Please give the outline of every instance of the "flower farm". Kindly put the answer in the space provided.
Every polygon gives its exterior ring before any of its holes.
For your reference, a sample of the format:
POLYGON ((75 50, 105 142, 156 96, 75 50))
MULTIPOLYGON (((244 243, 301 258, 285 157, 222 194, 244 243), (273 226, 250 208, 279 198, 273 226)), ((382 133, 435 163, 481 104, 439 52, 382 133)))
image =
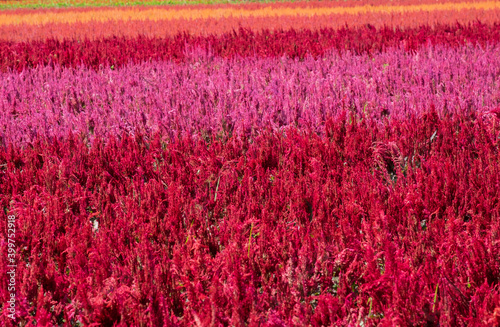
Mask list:
POLYGON ((500 326, 500 2, 492 0, 376 0, 250 2, 246 1, 1 0, 0 8, 0 203, 2 220, 0 238, 0 326, 500 326))

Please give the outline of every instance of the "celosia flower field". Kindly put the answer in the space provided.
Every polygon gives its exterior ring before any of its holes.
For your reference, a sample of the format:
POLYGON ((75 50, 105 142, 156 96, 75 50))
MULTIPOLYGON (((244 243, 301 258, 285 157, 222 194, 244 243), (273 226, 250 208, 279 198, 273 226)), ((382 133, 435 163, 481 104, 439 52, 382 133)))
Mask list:
POLYGON ((0 326, 500 326, 500 4, 495 1, 372 0, 272 2, 176 1, 47 0, 0 1, 0 140, 0 202, 2 220, 0 238, 0 326))

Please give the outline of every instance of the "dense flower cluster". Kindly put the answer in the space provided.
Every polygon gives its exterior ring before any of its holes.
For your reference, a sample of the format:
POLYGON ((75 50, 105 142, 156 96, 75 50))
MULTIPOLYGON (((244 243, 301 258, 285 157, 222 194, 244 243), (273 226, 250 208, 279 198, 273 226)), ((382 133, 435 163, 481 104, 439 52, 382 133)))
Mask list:
MULTIPOLYGON (((88 38, 94 40, 117 37, 135 38, 141 36, 160 38, 186 33, 195 36, 206 36, 226 34, 242 28, 257 32, 265 30, 279 31, 292 29, 316 31, 327 28, 337 29, 348 26, 352 28, 363 27, 369 24, 378 28, 416 28, 422 25, 433 27, 441 25, 468 24, 479 22, 489 25, 498 24, 500 17, 500 6, 493 0, 479 0, 475 1, 453 0, 440 1, 432 0, 367 0, 345 1, 309 1, 249 3, 232 4, 156 7, 147 6, 125 7, 76 8, 27 10, 21 9, 0 13, 0 40, 19 41, 55 39, 62 40, 71 39, 80 41, 88 38)), ((36 1, 42 6, 50 0, 36 1)), ((97 0, 108 1, 112 5, 115 0, 97 0)), ((127 0, 119 0, 121 5, 127 0)), ((72 0, 63 0, 67 4, 72 0)))
POLYGON ((158 7, 13 10, 0 18, 0 216, 9 223, 0 225, 0 245, 15 256, 0 255, 0 326, 500 326, 500 11, 494 1, 384 0, 378 4, 365 0, 339 4, 323 2, 200 6, 167 8, 158 7), (147 9, 160 20, 140 20, 147 9), (317 15, 318 8, 330 8, 330 15, 317 15), (102 21, 87 21, 96 12, 102 21), (112 12, 119 13, 116 21, 110 21, 112 12), (126 25, 120 19, 134 16, 126 25))
MULTIPOLYGON (((313 325, 485 325, 498 323, 500 260, 500 209, 499 118, 493 114, 487 118, 463 115, 439 120, 435 111, 427 110, 417 118, 388 122, 382 126, 346 113, 326 123, 326 138, 292 128, 280 133, 263 129, 261 135, 251 138, 223 137, 200 142, 188 137, 165 142, 156 135, 100 139, 90 148, 75 136, 49 143, 41 141, 20 151, 11 147, 0 150, 0 204, 19 215, 19 272, 23 276, 21 312, 24 322, 36 320, 39 324, 90 323, 157 326, 164 325, 300 325, 307 321, 313 325)), ((2 255, 0 268, 7 266, 2 255)))
POLYGON ((190 134, 206 137, 224 130, 235 135, 247 135, 257 132, 264 126, 272 126, 276 130, 289 126, 311 129, 320 134, 328 117, 336 117, 343 108, 376 121, 388 116, 395 118, 411 117, 419 114, 433 104, 440 116, 475 112, 486 114, 500 105, 500 66, 498 62, 500 46, 482 48, 478 46, 456 48, 440 46, 424 48, 412 54, 400 49, 369 55, 342 54, 331 53, 316 59, 309 56, 302 61, 291 58, 249 58, 228 60, 195 50, 184 63, 162 62, 130 64, 120 69, 106 69, 95 71, 83 67, 72 69, 46 67, 5 74, 0 89, 0 144, 33 142, 38 137, 64 137, 70 132, 83 135, 91 141, 95 136, 106 137, 124 132, 150 134, 158 132, 169 137, 190 134))
POLYGON ((433 27, 424 25, 414 28, 399 28, 385 27, 378 29, 370 25, 356 28, 324 29, 314 31, 308 30, 284 30, 274 31, 266 30, 258 32, 242 28, 236 31, 220 35, 214 34, 207 36, 195 36, 184 34, 163 38, 145 36, 134 38, 116 37, 93 40, 66 40, 48 39, 40 41, 15 42, 11 41, 0 41, 0 70, 5 72, 11 69, 19 71, 42 65, 58 65, 66 67, 86 66, 95 69, 112 66, 116 68, 132 62, 137 63, 155 60, 171 60, 177 62, 184 61, 191 49, 201 49, 224 58, 257 56, 262 57, 277 57, 285 55, 289 57, 302 59, 309 55, 319 57, 332 50, 342 53, 348 51, 356 54, 381 52, 396 47, 401 47, 407 51, 414 51, 428 45, 445 45, 455 47, 467 44, 486 46, 500 43, 500 23, 489 25, 478 22, 472 24, 440 25, 433 27))

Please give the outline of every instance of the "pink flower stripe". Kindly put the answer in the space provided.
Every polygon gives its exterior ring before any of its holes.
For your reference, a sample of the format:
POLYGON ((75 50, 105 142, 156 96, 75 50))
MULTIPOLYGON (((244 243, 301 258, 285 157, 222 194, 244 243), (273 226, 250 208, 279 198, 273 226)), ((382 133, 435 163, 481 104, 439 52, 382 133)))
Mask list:
POLYGON ((215 134, 225 129, 237 135, 247 135, 257 132, 264 126, 271 126, 276 130, 290 126, 309 128, 321 134, 327 117, 336 116, 343 110, 349 110, 358 116, 381 121, 387 119, 405 119, 419 114, 433 104, 440 116, 470 113, 485 114, 500 105, 499 66, 500 49, 498 45, 482 47, 465 46, 456 48, 441 46, 426 47, 414 52, 396 48, 382 53, 358 55, 347 52, 341 55, 333 52, 316 59, 309 56, 302 60, 284 57, 225 59, 208 55, 204 52, 191 52, 183 63, 163 62, 131 64, 118 69, 107 68, 97 71, 82 67, 74 69, 44 67, 0 75, 0 142, 5 143, 25 144, 35 141, 39 137, 62 137, 72 131, 89 139, 120 134, 124 131, 149 135, 158 132, 169 137, 188 134, 204 135, 215 134))

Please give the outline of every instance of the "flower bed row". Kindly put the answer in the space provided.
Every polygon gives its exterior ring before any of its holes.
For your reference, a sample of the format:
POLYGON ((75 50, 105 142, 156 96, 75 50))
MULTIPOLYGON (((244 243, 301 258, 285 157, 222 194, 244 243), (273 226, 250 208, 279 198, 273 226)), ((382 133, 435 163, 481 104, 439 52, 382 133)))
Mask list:
POLYGON ((417 115, 433 104, 440 116, 475 112, 480 115, 486 114, 500 106, 499 67, 500 48, 496 45, 483 48, 468 46, 454 48, 441 46, 423 48, 413 53, 400 49, 369 55, 342 54, 330 53, 316 59, 308 57, 303 60, 283 57, 226 59, 194 51, 183 63, 163 62, 132 64, 116 69, 110 67, 96 71, 83 67, 72 69, 46 67, 2 74, 0 86, 0 144, 27 144, 39 137, 61 137, 72 131, 83 134, 90 140, 96 136, 105 137, 122 133, 161 133, 169 136, 195 134, 199 137, 224 129, 236 135, 246 135, 254 133, 264 126, 271 126, 276 130, 288 126, 308 127, 321 134, 326 118, 337 116, 342 109, 348 109, 360 117, 382 121, 386 118, 401 119, 417 115))
MULTIPOLYGON (((36 322, 40 325, 67 325, 99 323, 105 325, 244 325, 254 326, 331 325, 494 325, 500 323, 500 219, 499 116, 483 118, 471 114, 440 119, 431 108, 415 118, 383 125, 346 113, 326 123, 324 137, 291 128, 284 133, 262 129, 260 135, 248 138, 225 137, 203 141, 187 137, 165 142, 159 134, 100 138, 92 146, 71 135, 61 141, 39 139, 31 147, 0 147, 0 204, 6 214, 16 215, 18 259, 17 278, 19 323, 36 322)), ((6 275, 6 256, 0 256, 0 273, 6 275)), ((0 298, 5 302, 8 295, 5 287, 0 287, 0 298)), ((11 322, 4 314, 0 320, 5 327, 11 322)))
POLYGON ((294 58, 302 59, 308 55, 318 57, 333 49, 339 52, 349 51, 358 54, 379 52, 394 48, 401 47, 407 51, 417 50, 428 45, 443 45, 455 47, 467 44, 486 46, 488 44, 497 44, 500 39, 500 23, 489 25, 478 22, 472 24, 439 25, 433 28, 425 25, 415 28, 400 29, 387 27, 379 29, 369 25, 357 28, 323 29, 319 31, 303 30, 269 31, 254 32, 247 29, 240 29, 236 32, 221 35, 193 36, 186 34, 179 34, 174 37, 160 38, 139 37, 135 38, 111 38, 96 40, 68 40, 60 41, 52 39, 43 41, 19 42, 0 41, 0 71, 5 72, 10 69, 21 70, 42 65, 59 65, 65 67, 76 67, 82 65, 95 69, 112 66, 116 68, 131 62, 136 63, 160 60, 184 61, 189 49, 201 49, 209 52, 213 55, 227 58, 256 56, 261 57, 277 57, 285 55, 294 58))
MULTIPOLYGON (((423 25, 434 27, 438 25, 472 24, 478 21, 490 25, 497 23, 500 19, 500 8, 493 7, 487 10, 473 8, 457 10, 451 8, 447 10, 407 11, 402 10, 388 11, 381 10, 355 14, 326 14, 322 8, 316 8, 319 15, 313 15, 307 14, 307 8, 295 7, 280 8, 274 3, 271 8, 283 11, 282 15, 268 15, 267 10, 257 8, 261 16, 242 16, 236 15, 223 18, 217 16, 217 12, 210 9, 198 10, 212 15, 208 18, 182 19, 180 14, 172 10, 172 19, 151 19, 150 15, 142 13, 144 20, 137 20, 119 19, 120 10, 114 8, 113 15, 102 21, 97 20, 98 16, 107 16, 98 12, 94 13, 85 11, 80 13, 93 21, 84 22, 76 20, 72 23, 55 22, 47 19, 46 15, 42 13, 37 13, 38 17, 44 21, 43 25, 36 24, 36 19, 26 12, 25 23, 19 24, 5 24, 10 15, 4 16, 4 24, 0 24, 0 40, 18 41, 43 40, 54 38, 59 40, 70 39, 81 40, 85 39, 98 40, 103 38, 118 37, 134 38, 141 36, 160 38, 169 37, 184 33, 194 36, 205 36, 226 34, 241 28, 247 29, 257 32, 264 30, 301 30, 305 29, 315 31, 326 28, 338 29, 346 26, 355 27, 364 27, 369 24, 378 28, 386 27, 395 28, 417 28, 423 25), (290 10, 298 14, 291 14, 290 10)), ((139 9, 128 9, 129 14, 136 12, 141 13, 139 9)), ((184 8, 185 13, 191 11, 184 8)), ((72 17, 65 17, 66 21, 72 17)), ((246 10, 251 13, 252 9, 246 10)))

